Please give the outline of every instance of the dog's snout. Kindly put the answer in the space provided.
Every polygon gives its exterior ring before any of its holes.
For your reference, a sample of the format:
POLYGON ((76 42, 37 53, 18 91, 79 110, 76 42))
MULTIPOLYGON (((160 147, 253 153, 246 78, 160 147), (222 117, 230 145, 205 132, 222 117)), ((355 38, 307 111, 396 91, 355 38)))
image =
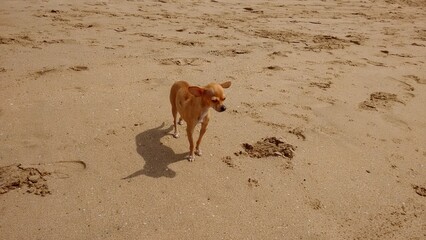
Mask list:
POLYGON ((226 106, 224 105, 222 105, 220 109, 221 113, 222 112, 226 110, 226 106))

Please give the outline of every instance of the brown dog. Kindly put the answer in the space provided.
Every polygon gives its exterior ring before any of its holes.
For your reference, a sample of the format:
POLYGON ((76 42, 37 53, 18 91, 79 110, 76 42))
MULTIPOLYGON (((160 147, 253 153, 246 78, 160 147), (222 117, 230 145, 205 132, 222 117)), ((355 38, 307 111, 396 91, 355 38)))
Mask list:
POLYGON ((172 107, 172 112, 174 120, 174 132, 173 136, 177 139, 179 135, 177 125, 177 113, 180 113, 179 124, 182 124, 182 118, 187 124, 187 134, 190 147, 189 156, 187 157, 189 161, 193 161, 195 159, 194 154, 193 134, 195 127, 198 123, 201 123, 201 128, 199 137, 196 143, 195 152, 196 155, 201 156, 201 151, 199 147, 203 136, 205 134, 209 120, 209 111, 210 107, 219 112, 223 112, 227 109, 223 104, 225 97, 223 89, 232 86, 230 81, 221 84, 211 83, 204 87, 190 86, 186 81, 178 81, 173 84, 170 93, 170 100, 172 107))

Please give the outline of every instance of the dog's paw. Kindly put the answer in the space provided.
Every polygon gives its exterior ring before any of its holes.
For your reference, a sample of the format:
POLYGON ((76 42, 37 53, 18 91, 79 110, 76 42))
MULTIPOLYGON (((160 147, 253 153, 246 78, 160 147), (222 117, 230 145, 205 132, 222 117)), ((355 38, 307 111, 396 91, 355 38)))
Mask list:
POLYGON ((188 155, 187 158, 189 162, 193 162, 195 159, 196 158, 192 155, 188 155))
POLYGON ((198 156, 202 156, 202 151, 199 149, 198 148, 195 152, 196 155, 198 156))
POLYGON ((172 134, 174 138, 179 138, 179 133, 174 133, 172 134))

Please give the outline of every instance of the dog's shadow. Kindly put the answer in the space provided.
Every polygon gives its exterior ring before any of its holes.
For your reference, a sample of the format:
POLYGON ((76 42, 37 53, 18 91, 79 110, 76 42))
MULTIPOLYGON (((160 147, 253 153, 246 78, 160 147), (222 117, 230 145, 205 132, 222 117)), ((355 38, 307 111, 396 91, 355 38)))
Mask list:
POLYGON ((167 129, 163 129, 165 124, 163 123, 159 127, 147 130, 139 134, 135 137, 136 149, 140 156, 145 160, 145 164, 143 168, 122 179, 130 179, 141 175, 145 175, 150 177, 157 178, 163 177, 172 178, 176 176, 176 172, 168 167, 171 164, 185 159, 186 153, 176 154, 170 147, 166 146, 160 141, 162 137, 167 136, 174 126, 171 126, 167 129))

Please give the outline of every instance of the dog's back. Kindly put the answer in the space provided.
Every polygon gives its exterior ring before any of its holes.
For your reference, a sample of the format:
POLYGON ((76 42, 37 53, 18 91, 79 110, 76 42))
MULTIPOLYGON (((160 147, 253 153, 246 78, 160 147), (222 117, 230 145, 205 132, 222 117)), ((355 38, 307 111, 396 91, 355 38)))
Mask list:
POLYGON ((177 81, 172 85, 170 93, 170 100, 172 107, 176 107, 176 98, 177 94, 180 89, 185 88, 187 89, 190 85, 187 82, 183 81, 177 81))

